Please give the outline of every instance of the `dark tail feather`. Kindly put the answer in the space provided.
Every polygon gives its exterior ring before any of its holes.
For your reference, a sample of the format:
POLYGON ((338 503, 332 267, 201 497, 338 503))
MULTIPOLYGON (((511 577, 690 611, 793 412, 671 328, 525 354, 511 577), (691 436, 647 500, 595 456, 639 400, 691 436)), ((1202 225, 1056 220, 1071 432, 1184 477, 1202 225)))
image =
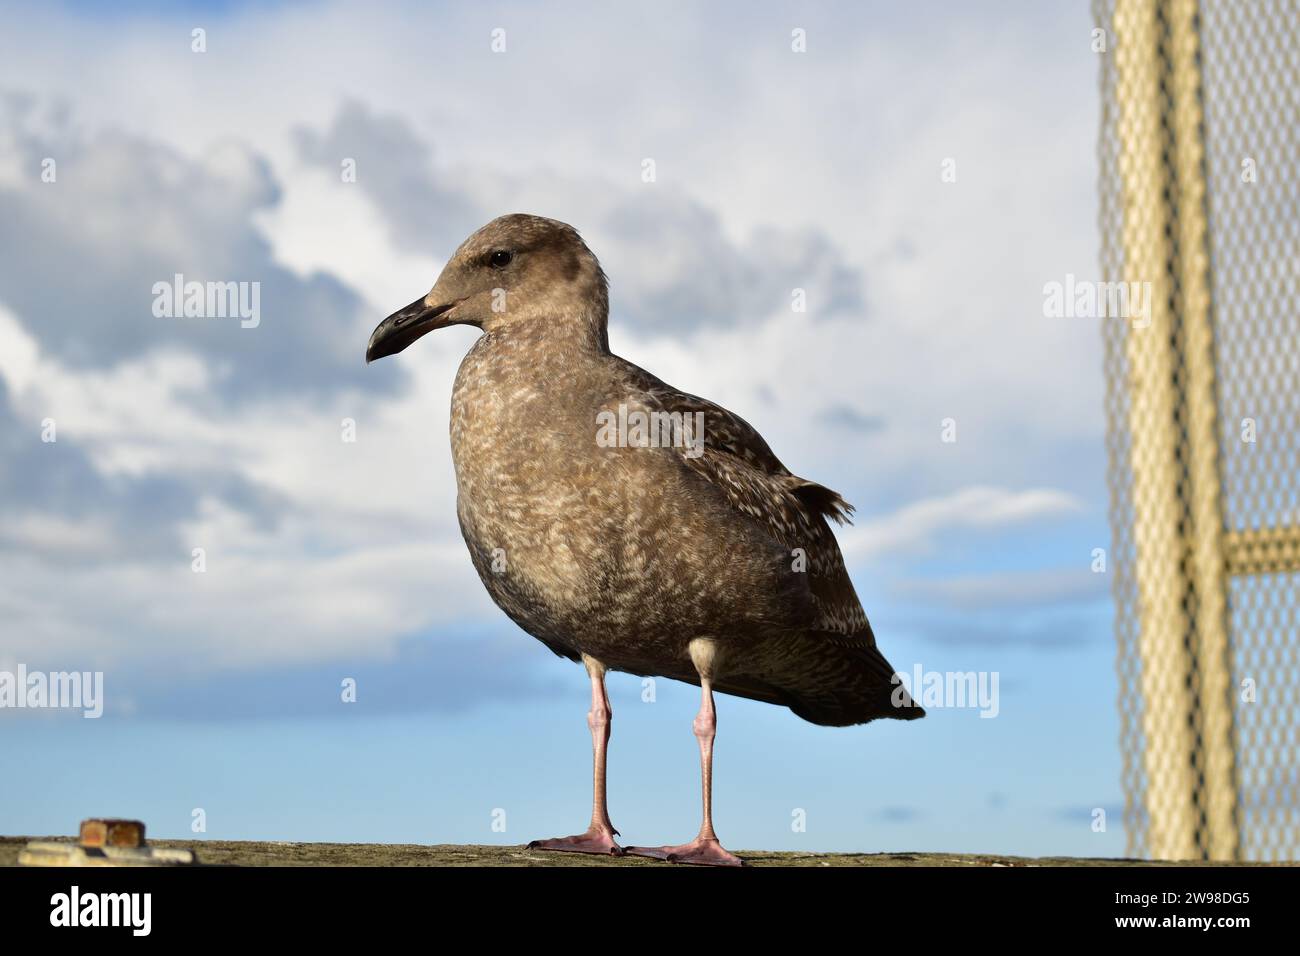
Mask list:
POLYGON ((782 664, 764 675, 720 681, 716 688, 721 691, 788 706, 798 716, 812 723, 827 726, 846 726, 866 723, 876 719, 914 720, 925 716, 925 711, 914 702, 892 667, 874 645, 848 644, 842 635, 812 633, 798 637, 782 636, 782 664))

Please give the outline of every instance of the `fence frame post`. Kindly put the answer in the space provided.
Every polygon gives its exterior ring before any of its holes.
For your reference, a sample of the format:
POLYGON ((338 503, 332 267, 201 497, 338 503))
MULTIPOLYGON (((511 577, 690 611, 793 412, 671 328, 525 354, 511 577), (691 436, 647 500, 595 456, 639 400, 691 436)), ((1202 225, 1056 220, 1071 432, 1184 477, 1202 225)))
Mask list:
POLYGON ((1221 487, 1200 62, 1199 15, 1197 0, 1116 0, 1114 19, 1123 228, 1124 280, 1151 282, 1150 324, 1127 330, 1130 447, 1139 624, 1147 845, 1153 858, 1233 860, 1239 855, 1224 520, 1221 487))

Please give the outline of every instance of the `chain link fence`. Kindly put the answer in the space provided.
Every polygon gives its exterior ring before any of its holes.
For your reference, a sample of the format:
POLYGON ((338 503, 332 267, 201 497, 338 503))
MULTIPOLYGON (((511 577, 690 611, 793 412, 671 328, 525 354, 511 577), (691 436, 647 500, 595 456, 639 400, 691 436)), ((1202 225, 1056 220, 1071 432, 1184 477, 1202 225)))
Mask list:
POLYGON ((1300 1, 1093 0, 1093 15, 1102 46, 1101 187, 1102 267, 1105 281, 1148 290, 1150 311, 1139 320, 1103 311, 1114 581, 1126 825, 1130 855, 1168 859, 1294 860, 1300 850, 1300 1))

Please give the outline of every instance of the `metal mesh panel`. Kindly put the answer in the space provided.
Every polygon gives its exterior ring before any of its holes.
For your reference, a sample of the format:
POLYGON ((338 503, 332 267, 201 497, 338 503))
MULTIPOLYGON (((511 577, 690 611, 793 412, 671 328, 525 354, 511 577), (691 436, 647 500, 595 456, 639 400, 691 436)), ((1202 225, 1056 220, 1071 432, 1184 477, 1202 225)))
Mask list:
POLYGON ((1300 625, 1296 603, 1300 568, 1300 389, 1300 124, 1300 3, 1237 4, 1186 0, 1093 0, 1094 20, 1109 32, 1102 62, 1101 186, 1102 267, 1105 279, 1152 284, 1149 325, 1105 316, 1106 400, 1125 813, 1129 854, 1162 858, 1294 859, 1300 842, 1300 755, 1300 625))
POLYGON ((1221 391, 1222 442, 1226 524, 1235 531, 1297 524, 1300 513, 1300 313, 1300 4, 1289 2, 1205 3, 1202 27, 1206 154, 1221 391), (1242 422, 1250 418, 1260 433, 1254 443, 1242 441, 1242 422))
MULTIPOLYGON (((1128 856, 1147 856, 1144 795, 1147 791, 1142 736, 1143 702, 1141 687, 1142 661, 1138 649, 1138 596, 1135 575, 1136 549, 1132 533, 1135 517, 1131 474, 1127 468, 1111 467, 1108 472, 1111 520, 1113 528, 1110 562, 1116 619, 1118 685, 1120 689, 1121 781, 1124 794, 1124 818, 1128 856)), ((1117 72, 1109 60, 1103 60, 1101 101, 1100 196, 1099 208, 1102 270, 1107 279, 1123 274, 1123 205, 1118 188, 1119 168, 1117 72)), ((1125 344, 1129 330, 1124 323, 1107 320, 1102 325, 1106 378, 1105 401, 1108 461, 1129 462, 1132 450, 1128 425, 1130 368, 1125 344)), ((1094 2, 1095 21, 1109 27, 1113 19, 1113 0, 1094 2)), ((1106 40, 1110 46, 1113 51, 1113 35, 1106 40)))
POLYGON ((1235 665, 1239 678, 1255 680, 1255 701, 1237 704, 1237 735, 1240 751, 1242 855, 1251 860, 1295 860, 1300 854, 1300 743, 1300 670, 1295 637, 1300 630, 1300 574, 1238 576, 1231 581, 1232 630, 1237 642, 1235 665))
POLYGON ((1260 860, 1296 859, 1300 853, 1300 613, 1297 609, 1300 579, 1293 573, 1259 573, 1295 567, 1300 519, 1300 265, 1300 7, 1294 1, 1241 4, 1205 3, 1202 28, 1206 155, 1219 375, 1225 523, 1235 547, 1230 557, 1231 569, 1243 572, 1230 583, 1234 678, 1238 687, 1247 680, 1255 683, 1254 701, 1237 699, 1236 712, 1242 856, 1260 860))

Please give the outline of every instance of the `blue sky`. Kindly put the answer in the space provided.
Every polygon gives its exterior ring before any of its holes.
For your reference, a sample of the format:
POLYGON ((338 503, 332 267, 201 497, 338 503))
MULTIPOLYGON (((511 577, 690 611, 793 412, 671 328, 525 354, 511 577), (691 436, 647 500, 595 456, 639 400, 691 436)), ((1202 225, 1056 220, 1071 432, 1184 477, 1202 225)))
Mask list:
MULTIPOLYGON (((187 837, 194 808, 205 810, 208 838, 518 843, 582 828, 590 795, 586 675, 519 631, 488 602, 458 538, 446 426, 452 376, 475 332, 455 328, 368 370, 360 358, 376 321, 428 289, 447 255, 475 226, 508 211, 532 211, 578 225, 612 278, 612 347, 680 388, 723 402, 757 426, 791 470, 840 490, 859 510, 840 542, 883 649, 899 670, 998 672, 999 716, 935 707, 924 722, 820 729, 768 705, 721 698, 717 752, 717 828, 734 848, 984 851, 1116 855, 1123 853, 1109 580, 1091 570, 1094 549, 1108 547, 1100 340, 1096 320, 1044 318, 1043 284, 1097 274, 1097 66, 1083 4, 586 6, 285 4, 139 5, 111 27, 93 5, 7 5, 0 55, 0 668, 103 670, 105 716, 0 710, 8 784, 0 794, 0 833, 65 833, 84 815, 140 816, 156 836, 187 837), (178 272, 194 279, 261 283, 261 324, 155 318, 150 289, 178 272), (791 313, 791 289, 806 289, 808 312, 791 313), (344 678, 357 681, 357 702, 339 700, 344 678), (1093 832, 1094 808, 1108 810, 1107 832, 1093 832), (791 51, 793 29, 806 30, 807 52, 791 51), (356 442, 340 440, 342 419, 356 421, 356 442)), ((638 678, 612 675, 611 816, 630 843, 687 840, 699 822, 694 689, 660 680, 649 703, 638 678)))

